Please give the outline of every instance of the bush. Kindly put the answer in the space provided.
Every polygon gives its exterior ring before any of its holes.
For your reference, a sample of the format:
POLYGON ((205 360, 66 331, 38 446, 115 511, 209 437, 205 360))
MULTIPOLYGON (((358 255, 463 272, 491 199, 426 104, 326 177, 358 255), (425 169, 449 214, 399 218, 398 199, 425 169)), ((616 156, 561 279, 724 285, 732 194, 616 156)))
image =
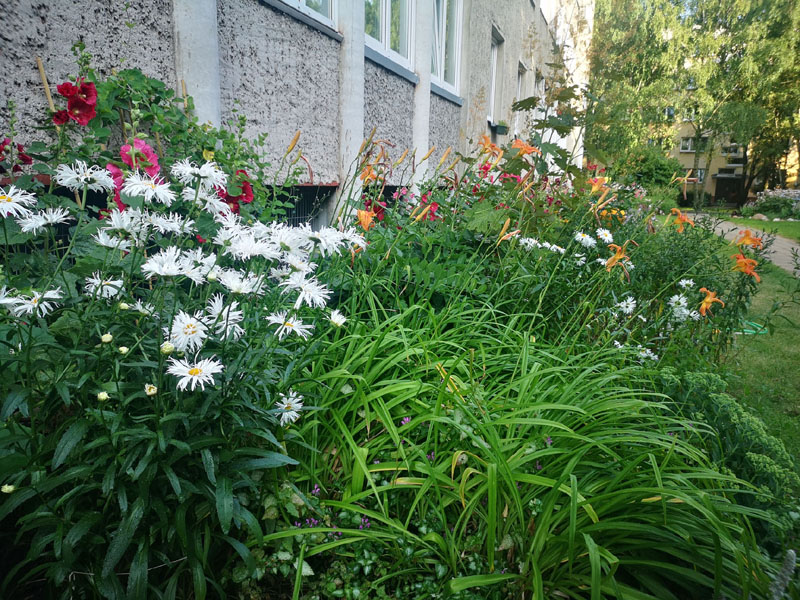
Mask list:
POLYGON ((629 149, 616 159, 610 171, 611 176, 622 183, 630 183, 635 182, 649 189, 655 186, 665 186, 671 184, 676 174, 683 177, 685 170, 677 159, 665 156, 660 148, 645 146, 640 146, 629 149))

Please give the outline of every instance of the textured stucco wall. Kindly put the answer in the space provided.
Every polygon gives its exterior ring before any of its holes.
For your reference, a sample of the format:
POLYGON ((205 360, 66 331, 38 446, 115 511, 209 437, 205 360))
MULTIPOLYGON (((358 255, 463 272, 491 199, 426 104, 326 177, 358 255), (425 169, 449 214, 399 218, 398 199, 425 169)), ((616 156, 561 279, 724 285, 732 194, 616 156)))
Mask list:
MULTIPOLYGON (((364 103, 365 101, 364 136, 368 136, 374 126, 376 130, 375 139, 389 140, 395 148, 387 147, 387 151, 393 160, 399 158, 405 149, 413 150, 412 126, 414 98, 414 84, 403 78, 367 60, 365 66, 364 103)), ((390 178, 389 183, 394 184, 400 183, 399 173, 390 178)), ((421 153, 418 149, 418 156, 424 155, 428 149, 424 148, 421 153)))
POLYGON ((92 64, 99 76, 108 75, 112 69, 136 67, 149 76, 161 79, 169 86, 175 86, 172 11, 170 0, 137 0, 100 2, 88 0, 3 0, 0 14, 0 138, 7 133, 9 118, 6 101, 13 100, 16 104, 18 140, 25 144, 43 138, 44 134, 33 130, 31 124, 47 116, 47 103, 35 61, 37 55, 42 58, 57 108, 65 108, 56 93, 55 86, 77 70, 70 48, 75 41, 82 40, 93 57, 92 64))
POLYGON ((463 138, 460 125, 462 108, 456 104, 435 94, 431 94, 429 124, 429 141, 431 145, 435 145, 436 149, 430 160, 430 167, 434 168, 438 163, 441 157, 448 147, 453 147, 444 167, 448 166, 455 158, 455 153, 463 146, 463 138))
POLYGON ((282 13, 253 0, 218 0, 218 22, 220 57, 222 114, 223 123, 232 117, 235 108, 248 119, 247 136, 254 137, 261 133, 267 133, 266 152, 276 166, 297 129, 303 130, 299 146, 314 168, 314 183, 328 183, 338 180, 337 149, 339 143, 338 104, 339 42, 282 13))

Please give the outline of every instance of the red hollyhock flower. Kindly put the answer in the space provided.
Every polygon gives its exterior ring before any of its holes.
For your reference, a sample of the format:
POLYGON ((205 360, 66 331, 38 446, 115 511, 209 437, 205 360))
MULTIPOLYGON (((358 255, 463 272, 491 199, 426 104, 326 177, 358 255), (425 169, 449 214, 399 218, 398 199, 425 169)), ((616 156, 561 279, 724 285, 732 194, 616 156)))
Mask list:
POLYGON ((21 164, 28 165, 32 164, 33 161, 31 157, 24 152, 24 147, 18 143, 17 146, 17 153, 18 159, 21 164))
POLYGON ((94 83, 90 82, 84 82, 79 79, 79 86, 77 90, 76 97, 77 97, 83 100, 88 104, 96 106, 97 102, 97 91, 94 83))
POLYGON ((52 119, 54 124, 59 125, 63 125, 67 123, 70 119, 69 114, 67 110, 60 110, 54 114, 52 119))
POLYGON ((78 87, 68 81, 58 85, 57 90, 60 95, 66 98, 71 98, 78 93, 78 87))
POLYGON ((2 157, 2 155, 6 153, 6 149, 11 143, 11 139, 9 138, 4 138, 0 144, 0 157, 2 157))
POLYGON ((383 221, 385 217, 385 207, 387 206, 386 202, 382 201, 373 201, 370 199, 365 200, 365 209, 368 211, 372 210, 375 214, 375 216, 379 221, 383 221))
POLYGON ((249 176, 245 170, 237 170, 235 174, 236 178, 241 178, 239 185, 241 192, 239 195, 233 196, 224 188, 217 188, 217 193, 219 197, 227 203, 234 214, 239 214, 240 210, 239 203, 251 203, 254 198, 253 189, 251 184, 247 179, 249 176))
POLYGON ((109 162, 106 166, 106 170, 110 173, 114 182, 115 188, 114 201, 120 211, 124 211, 127 205, 122 202, 120 194, 123 184, 123 173, 117 166, 109 162))
POLYGON ((80 125, 85 126, 96 116, 95 106, 88 103, 74 95, 68 102, 68 112, 70 117, 80 125))
POLYGON ((129 167, 134 168, 134 163, 133 159, 135 156, 137 168, 142 168, 146 173, 152 177, 156 176, 160 171, 159 158, 152 148, 147 143, 140 139, 136 138, 133 144, 133 152, 134 156, 132 156, 132 148, 130 144, 123 145, 120 150, 120 156, 123 162, 129 167))

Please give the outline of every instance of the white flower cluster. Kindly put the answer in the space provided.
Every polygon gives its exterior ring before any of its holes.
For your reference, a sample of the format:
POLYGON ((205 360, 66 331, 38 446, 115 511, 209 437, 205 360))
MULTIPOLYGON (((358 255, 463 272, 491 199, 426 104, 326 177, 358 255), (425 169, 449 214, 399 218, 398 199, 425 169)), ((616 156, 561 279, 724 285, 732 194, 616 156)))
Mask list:
POLYGON ((32 315, 43 317, 50 313, 58 304, 55 300, 60 300, 64 297, 60 287, 55 289, 41 292, 32 289, 30 295, 12 295, 16 290, 7 290, 5 285, 0 291, 0 306, 4 306, 16 317, 21 317, 27 315, 32 315))
POLYGON ((520 237, 522 238, 518 238, 520 245, 527 250, 531 250, 535 248, 539 249, 543 248, 555 253, 562 254, 562 255, 567 251, 563 247, 547 242, 540 242, 534 238, 520 237))
POLYGON ((22 190, 12 184, 7 190, 0 187, 0 214, 3 218, 14 217, 22 232, 36 235, 43 231, 47 226, 67 222, 72 219, 67 210, 63 208, 46 208, 37 212, 33 211, 37 204, 37 199, 32 193, 22 190))
POLYGON ((594 248, 597 244, 597 240, 591 236, 581 231, 575 233, 574 239, 585 248, 594 248))
POLYGON ((695 310, 689 310, 688 305, 688 299, 682 294, 675 294, 667 301, 670 307, 673 320, 679 323, 683 322, 689 319, 696 321, 701 319, 700 313, 695 310))
POLYGON ((616 304, 616 307, 619 312, 625 315, 632 315, 636 308, 637 302, 633 297, 627 297, 622 301, 616 304))

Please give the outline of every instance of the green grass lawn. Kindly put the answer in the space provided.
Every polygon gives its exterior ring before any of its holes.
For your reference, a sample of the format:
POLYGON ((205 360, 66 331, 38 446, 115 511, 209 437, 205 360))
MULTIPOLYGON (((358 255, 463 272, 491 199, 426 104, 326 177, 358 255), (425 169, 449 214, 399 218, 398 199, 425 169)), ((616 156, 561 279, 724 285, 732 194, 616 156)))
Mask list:
MULTIPOLYGON (((789 452, 800 457, 800 351, 800 304, 786 304, 777 315, 772 317, 773 335, 740 335, 726 365, 731 373, 729 380, 731 393, 748 406, 764 420, 773 435, 783 440, 789 452), (782 316, 791 319, 791 324, 782 316)), ((772 265, 764 264, 762 272, 763 282, 750 310, 749 320, 763 324, 775 302, 785 302, 792 297, 785 287, 797 281, 785 271, 772 265)))
POLYGON ((735 217, 726 217, 719 215, 742 227, 747 227, 761 230, 765 230, 769 232, 776 231, 778 235, 796 241, 800 241, 800 221, 791 222, 783 221, 772 221, 766 222, 757 220, 735 217))

